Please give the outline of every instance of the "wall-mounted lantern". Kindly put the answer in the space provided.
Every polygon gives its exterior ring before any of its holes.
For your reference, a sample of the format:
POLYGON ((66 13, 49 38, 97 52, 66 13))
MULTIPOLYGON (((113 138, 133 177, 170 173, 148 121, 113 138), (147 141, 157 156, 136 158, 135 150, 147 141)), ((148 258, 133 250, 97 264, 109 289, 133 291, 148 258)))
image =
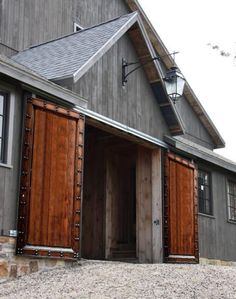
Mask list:
POLYGON ((168 71, 163 79, 165 84, 166 91, 171 100, 175 103, 183 94, 185 82, 185 80, 182 74, 177 67, 170 67, 172 68, 168 71))
MULTIPOLYGON (((165 86, 167 94, 173 102, 175 104, 178 99, 183 95, 185 80, 182 74, 176 66, 172 66, 169 71, 167 71, 165 76, 163 79, 165 86)), ((129 63, 124 59, 122 59, 122 84, 124 87, 127 82, 127 78, 129 75, 145 65, 155 60, 159 60, 163 57, 177 54, 179 52, 175 52, 173 53, 158 57, 155 57, 142 64, 139 62, 133 62, 129 63), (138 66, 129 71, 128 72, 128 67, 136 64, 140 64, 138 66)))

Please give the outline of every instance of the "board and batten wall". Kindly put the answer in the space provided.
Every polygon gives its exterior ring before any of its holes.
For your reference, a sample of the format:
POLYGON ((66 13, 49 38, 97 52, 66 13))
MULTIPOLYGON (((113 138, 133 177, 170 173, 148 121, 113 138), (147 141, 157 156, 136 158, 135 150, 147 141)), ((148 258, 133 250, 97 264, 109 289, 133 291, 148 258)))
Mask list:
POLYGON ((213 216, 208 216, 203 214, 199 214, 199 247, 200 257, 205 258, 221 260, 232 261, 236 261, 236 250, 235 246, 236 242, 236 223, 230 222, 228 221, 227 200, 227 183, 228 179, 236 182, 236 175, 225 171, 222 169, 210 166, 211 165, 205 165, 205 167, 200 167, 210 172, 211 176, 212 195, 213 205, 213 216))
POLYGON ((159 107, 157 100, 154 95, 146 76, 142 68, 131 74, 127 79, 127 84, 122 87, 122 58, 125 58, 128 62, 139 61, 134 47, 127 33, 96 63, 90 69, 79 81, 72 86, 72 90, 88 100, 88 108, 100 114, 147 134, 157 138, 162 139, 165 134, 169 134, 169 131, 159 107))
MULTIPOLYGON (((123 0, 44 0, 37 1, 35 0, 0 0, 0 53, 10 56, 14 54, 16 50, 20 50, 69 34, 73 32, 73 23, 76 22, 85 28, 101 23, 122 15, 129 13, 129 9, 123 0)), ((125 113, 124 108, 126 111, 126 120, 125 124, 129 125, 127 122, 127 116, 129 113, 129 122, 131 127, 134 127, 146 133, 153 131, 150 135, 161 138, 156 131, 157 126, 160 133, 164 125, 162 116, 156 118, 156 123, 154 124, 153 116, 157 116, 157 103, 146 99, 154 97, 150 89, 142 89, 143 85, 147 82, 144 73, 140 71, 131 75, 128 79, 128 83, 126 88, 120 89, 121 73, 121 62, 122 56, 131 62, 134 57, 137 61, 137 56, 133 55, 134 49, 129 53, 129 42, 127 36, 110 50, 109 54, 104 56, 93 68, 86 76, 94 83, 91 89, 91 81, 81 80, 81 85, 77 84, 76 91, 80 94, 88 95, 91 105, 91 109, 102 114, 124 123, 125 113), (141 114, 146 110, 151 111, 150 120, 144 124, 141 114), (137 106, 133 99, 137 94, 143 101, 138 101, 137 106), (118 74, 119 85, 114 80, 114 75, 118 74), (95 103, 95 92, 101 99, 95 103), (120 100, 114 101, 114 95, 120 100), (137 86, 133 94, 134 89, 131 85, 137 86), (125 98, 130 98, 127 104, 125 98), (127 43, 126 48, 121 44, 127 43), (92 91, 85 91, 86 88, 92 91), (97 75, 97 80, 93 79, 97 75)), ((196 115, 184 99, 175 105, 178 112, 183 121, 186 132, 186 138, 209 148, 213 148, 213 144, 210 137, 196 115)))
POLYGON ((214 149, 214 144, 209 134, 197 115, 192 108, 188 102, 183 96, 181 100, 177 101, 175 105, 177 111, 183 122, 184 127, 185 131, 184 137, 189 140, 207 148, 212 149, 214 149))
MULTIPOLYGON (((16 50, 22 50, 34 45, 54 39, 73 32, 74 21, 83 27, 88 27, 128 13, 129 11, 123 0, 49 0, 0 0, 0 43, 16 50)), ((4 48, 0 48, 2 54, 9 55, 9 48, 4 48)))
POLYGON ((0 90, 3 91, 8 92, 11 98, 12 99, 8 99, 10 102, 10 113, 12 113, 9 118, 9 120, 12 119, 12 123, 10 126, 8 125, 9 130, 8 135, 12 140, 8 143, 8 147, 7 151, 10 152, 10 157, 7 158, 7 163, 3 164, 0 164, 0 235, 9 235, 9 230, 16 230, 16 224, 17 208, 19 185, 19 171, 21 155, 20 152, 21 145, 22 127, 22 112, 23 108, 22 101, 22 92, 20 87, 7 84, 0 79, 0 90))
MULTIPOLYGON (((127 33, 116 42, 116 44, 95 63, 87 73, 74 84, 71 84, 72 80, 61 80, 58 84, 70 89, 88 100, 88 105, 89 109, 142 132, 163 140, 163 135, 170 135, 166 122, 161 111, 157 100, 150 86, 150 84, 143 69, 139 69, 128 76, 126 85, 122 87, 122 57, 128 62, 135 62, 139 60, 135 49, 135 47, 127 33)), ((194 111, 183 97, 176 105, 176 110, 183 123, 185 133, 183 137, 209 149, 215 148, 213 142, 209 134, 194 111)), ((134 66, 130 66, 127 71, 133 70, 134 66)))

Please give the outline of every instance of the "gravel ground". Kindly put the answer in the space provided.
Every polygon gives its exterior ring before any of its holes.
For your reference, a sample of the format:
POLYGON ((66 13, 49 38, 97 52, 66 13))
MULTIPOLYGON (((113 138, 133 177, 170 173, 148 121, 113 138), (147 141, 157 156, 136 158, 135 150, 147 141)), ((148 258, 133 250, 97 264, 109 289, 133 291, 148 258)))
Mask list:
POLYGON ((167 299, 180 298, 212 298, 216 299, 218 298, 231 299, 236 298, 236 267, 211 266, 195 265, 152 264, 136 264, 116 262, 83 261, 77 266, 71 268, 51 270, 46 272, 39 272, 0 284, 0 298, 87 298, 91 299, 122 298, 163 298, 167 299))

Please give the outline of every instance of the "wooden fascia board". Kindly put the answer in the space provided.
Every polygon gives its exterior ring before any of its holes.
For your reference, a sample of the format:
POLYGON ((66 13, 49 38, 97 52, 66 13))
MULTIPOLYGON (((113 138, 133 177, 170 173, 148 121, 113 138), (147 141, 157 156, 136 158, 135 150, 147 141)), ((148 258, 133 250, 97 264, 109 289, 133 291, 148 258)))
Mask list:
POLYGON ((215 143, 215 148, 220 148, 225 147, 225 142, 212 121, 203 107, 196 96, 191 88, 188 83, 187 83, 185 87, 184 94, 192 108, 193 108, 199 119, 200 119, 204 126, 207 130, 215 143))
POLYGON ((168 147, 166 143, 159 139, 144 133, 140 131, 123 124, 112 119, 107 117, 88 109, 79 107, 75 107, 74 110, 79 112, 83 114, 88 118, 91 118, 92 120, 101 124, 107 125, 109 127, 132 136, 156 146, 166 149, 168 149, 168 147))
MULTIPOLYGON (((136 0, 127 0, 124 2, 126 2, 131 11, 138 11, 142 20, 143 23, 149 39, 154 46, 160 56, 165 55, 169 52, 161 40, 159 36, 149 20, 141 6, 136 0)), ((172 67, 174 62, 171 56, 167 56, 163 59, 167 67, 168 68, 172 67)))
POLYGON ((56 84, 34 74, 28 71, 24 68, 21 69, 15 62, 10 63, 9 59, 4 59, 3 61, 0 57, 0 73, 15 79, 24 84, 30 86, 54 96, 78 106, 86 108, 87 106, 87 101, 81 97, 74 93, 56 84))
MULTIPOLYGON (((140 16, 138 14, 138 22, 139 28, 144 39, 147 47, 149 51, 151 58, 152 58, 156 57, 156 53, 151 42, 146 30, 146 29, 140 16)), ((159 75, 160 79, 160 80, 164 85, 163 79, 164 75, 159 63, 156 59, 153 63, 155 66, 159 75)), ((159 78, 156 79, 159 80, 159 78)))
MULTIPOLYGON (((225 147, 225 143, 222 137, 211 120, 202 106, 194 93, 188 84, 185 90, 184 95, 187 100, 194 111, 198 116, 204 127, 205 127, 212 139, 215 144, 215 148, 220 148, 225 147)), ((140 14, 144 24, 145 28, 154 48, 155 48, 159 55, 162 56, 168 54, 168 50, 163 43, 148 18, 140 5, 137 0, 124 0, 127 4, 131 11, 138 11, 140 14)), ((168 69, 175 64, 171 56, 167 56, 162 59, 165 65, 168 69)))
MULTIPOLYGON (((156 56, 156 54, 152 44, 148 35, 145 27, 139 15, 137 21, 142 35, 148 48, 151 58, 157 57, 156 56)), ((179 115, 173 103, 166 94, 166 97, 168 101, 169 106, 170 105, 173 112, 175 116, 178 123, 180 129, 179 132, 184 133, 184 126, 180 116, 179 115)), ((163 82, 164 75, 162 69, 158 60, 154 60, 153 63, 154 64, 156 69, 159 76, 159 78, 157 78, 157 81, 161 81, 162 87, 164 84, 164 80, 163 82)))
POLYGON ((138 17, 138 13, 134 13, 134 14, 131 19, 128 20, 112 37, 85 63, 82 67, 73 74, 73 80, 75 84, 92 66, 109 50, 126 32, 127 32, 130 27, 132 27, 135 22, 137 22, 138 17))

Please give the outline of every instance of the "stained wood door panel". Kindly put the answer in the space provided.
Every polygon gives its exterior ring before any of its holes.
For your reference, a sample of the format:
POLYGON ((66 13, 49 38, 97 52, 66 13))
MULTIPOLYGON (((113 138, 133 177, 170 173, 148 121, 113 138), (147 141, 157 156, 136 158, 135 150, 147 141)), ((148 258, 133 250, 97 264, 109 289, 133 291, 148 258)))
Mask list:
POLYGON ((74 172, 75 140, 76 121, 61 117, 51 112, 46 113, 40 110, 36 110, 35 116, 34 140, 31 185, 31 197, 35 199, 30 203, 29 230, 28 243, 36 245, 44 244, 46 246, 55 246, 70 247, 71 233, 71 217, 70 213, 73 203, 74 177, 74 172), (43 165, 47 165, 45 170, 43 165))
POLYGON ((19 215, 19 221, 18 254, 27 253, 32 255, 32 247, 38 255, 44 255, 47 250, 49 256, 58 256, 58 250, 60 249, 60 257, 77 257, 79 251, 80 229, 80 207, 82 182, 84 117, 80 114, 57 106, 48 102, 37 100, 33 100, 27 103, 27 112, 31 111, 31 114, 27 113, 26 118, 26 129, 24 138, 29 140, 26 145, 30 148, 27 158, 29 162, 25 162, 24 155, 22 168, 26 170, 27 175, 22 176, 20 199, 24 196, 26 208, 23 208, 20 200, 19 215), (27 115, 31 122, 27 122, 27 115), (64 253, 65 249, 69 252, 64 253), (28 177, 27 183, 25 177, 28 177), (31 137, 27 137, 30 133, 31 137))
POLYGON ((170 234, 171 254, 178 254, 180 250, 182 254, 190 255, 194 254, 193 242, 192 242, 194 231, 194 226, 192 222, 190 217, 187 217, 187 215, 193 215, 193 206, 188 202, 193 200, 193 183, 193 171, 188 169, 184 166, 171 161, 170 164, 170 173, 171 171, 170 180, 170 205, 169 209, 170 213, 169 217, 170 219, 170 234))
POLYGON ((165 211, 165 257, 166 261, 179 261, 183 260, 188 261, 198 261, 198 248, 197 225, 196 176, 196 171, 193 164, 176 156, 169 154, 166 159, 166 188, 165 211))

